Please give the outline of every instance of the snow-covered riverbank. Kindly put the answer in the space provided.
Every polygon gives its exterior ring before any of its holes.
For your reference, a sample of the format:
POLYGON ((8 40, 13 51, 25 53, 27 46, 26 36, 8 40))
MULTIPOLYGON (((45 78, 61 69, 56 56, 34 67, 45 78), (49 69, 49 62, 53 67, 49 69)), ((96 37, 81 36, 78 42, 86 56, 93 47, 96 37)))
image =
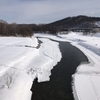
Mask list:
POLYGON ((61 54, 59 48, 59 44, 48 39, 41 39, 42 42, 40 48, 37 49, 38 43, 38 42, 37 38, 34 37, 30 38, 26 38, 6 37, 0 37, 0 100, 30 100, 32 94, 30 90, 34 80, 37 76, 38 80, 38 82, 45 81, 49 81, 49 77, 51 74, 51 70, 55 64, 56 65, 59 62, 61 58, 61 54))

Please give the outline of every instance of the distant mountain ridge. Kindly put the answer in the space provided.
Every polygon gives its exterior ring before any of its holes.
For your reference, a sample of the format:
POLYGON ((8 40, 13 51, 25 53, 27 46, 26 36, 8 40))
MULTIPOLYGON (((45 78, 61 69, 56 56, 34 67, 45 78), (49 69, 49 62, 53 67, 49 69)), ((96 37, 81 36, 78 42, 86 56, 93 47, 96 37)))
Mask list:
MULTIPOLYGON (((54 26, 62 28, 89 28, 98 27, 98 25, 96 23, 100 21, 100 17, 90 17, 82 15, 78 15, 80 16, 69 17, 56 21, 52 23, 50 23, 47 25, 54 26)), ((99 27, 100 27, 100 26, 99 25, 99 27)))

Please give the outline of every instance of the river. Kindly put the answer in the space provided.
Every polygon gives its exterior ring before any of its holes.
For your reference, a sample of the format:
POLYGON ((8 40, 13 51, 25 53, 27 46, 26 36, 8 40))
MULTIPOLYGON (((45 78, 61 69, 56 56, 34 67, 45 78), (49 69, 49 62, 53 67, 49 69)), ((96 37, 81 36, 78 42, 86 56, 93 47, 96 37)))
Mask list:
POLYGON ((31 90, 32 90, 33 93, 32 96, 31 100, 74 100, 72 92, 72 88, 71 84, 72 80, 72 74, 74 74, 76 70, 76 69, 81 62, 88 62, 88 60, 86 56, 78 49, 70 44, 71 43, 65 42, 59 42, 59 44, 60 50, 62 54, 62 58, 60 62, 55 66, 54 67, 51 72, 52 73, 50 77, 50 80, 51 81, 38 83, 37 80, 37 78, 34 82, 31 90))

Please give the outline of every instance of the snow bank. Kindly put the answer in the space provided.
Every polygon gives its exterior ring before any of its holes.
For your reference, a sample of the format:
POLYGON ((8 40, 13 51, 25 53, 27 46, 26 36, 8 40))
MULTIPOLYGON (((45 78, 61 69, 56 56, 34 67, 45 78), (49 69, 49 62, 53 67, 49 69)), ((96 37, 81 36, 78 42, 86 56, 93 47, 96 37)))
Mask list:
POLYGON ((3 73, 9 69, 9 68, 13 67, 17 64, 23 61, 28 58, 29 61, 30 59, 35 56, 31 56, 34 55, 37 53, 33 54, 33 53, 37 51, 37 49, 30 47, 25 47, 25 45, 31 46, 36 46, 37 44, 36 45, 37 41, 37 40, 35 37, 33 40, 28 38, 21 38, 7 37, 3 37, 3 40, 0 36, 0 41, 3 41, 1 42, 0 43, 1 44, 3 45, 0 45, 0 76, 4 74, 3 73), (18 45, 22 45, 22 47, 21 47, 18 45), (28 44, 29 42, 31 44, 29 45, 28 44), (19 44, 20 42, 22 44, 19 44), (9 47, 8 45, 9 43, 9 47), (12 45, 13 43, 13 47, 12 45), (19 43, 18 42, 19 40, 19 43), (28 43, 27 42, 28 40, 28 43))
MULTIPOLYGON (((99 98, 100 94, 100 84, 99 79, 100 81, 100 76, 96 75, 87 74, 89 75, 85 74, 87 75, 83 74, 75 74, 74 79, 75 77, 75 82, 74 83, 76 91, 78 98, 78 100, 100 100, 100 96, 99 98)), ((77 100, 76 98, 75 100, 77 100)))
POLYGON ((36 47, 37 45, 37 39, 33 37, 34 38, 22 37, 0 37, 0 47, 1 45, 12 46, 29 46, 36 47))
POLYGON ((100 33, 96 33, 92 35, 95 37, 100 37, 100 33))
POLYGON ((32 62, 29 66, 31 67, 29 68, 28 66, 29 73, 32 75, 33 79, 35 75, 38 79, 38 82, 48 81, 50 80, 49 76, 51 75, 51 70, 61 59, 61 54, 59 48, 59 44, 56 42, 52 41, 49 39, 41 38, 43 39, 39 39, 43 42, 41 45, 39 49, 39 53, 37 57, 34 58, 32 62))
POLYGON ((100 81, 99 83, 100 77, 100 56, 91 51, 91 48, 90 50, 84 47, 82 47, 83 45, 80 46, 80 45, 76 43, 72 43, 72 44, 80 49, 88 58, 90 63, 88 64, 80 64, 82 65, 78 66, 77 71, 73 76, 73 91, 75 92, 73 92, 75 99, 76 100, 77 100, 78 97, 78 100, 99 100, 100 98, 100 89, 97 88, 100 87, 100 81))
POLYGON ((9 78, 11 77, 5 78, 6 76, 2 78, 6 79, 4 80, 0 78, 0 81, 2 81, 2 83, 0 83, 0 86, 3 86, 1 87, 0 88, 0 100, 30 100, 31 96, 32 93, 31 93, 30 89, 32 85, 32 79, 29 75, 22 71, 17 71, 17 72, 13 74, 13 75, 12 77, 11 72, 9 72, 9 76, 10 74, 12 78, 12 81, 9 86, 8 88, 7 81, 8 83, 8 78, 9 78))
POLYGON ((38 50, 39 49, 35 48, 38 44, 38 43, 37 39, 33 37, 34 38, 24 38, 8 37, 0 37, 0 100, 30 100, 32 94, 30 90, 32 85, 32 82, 33 80, 31 76, 29 76, 26 70, 26 69, 34 57, 36 57, 37 54, 38 56, 38 50))
POLYGON ((35 33, 34 35, 35 37, 39 37, 51 39, 59 41, 64 41, 62 42, 66 41, 65 42, 67 41, 61 37, 63 36, 57 35, 53 35, 47 34, 35 33))

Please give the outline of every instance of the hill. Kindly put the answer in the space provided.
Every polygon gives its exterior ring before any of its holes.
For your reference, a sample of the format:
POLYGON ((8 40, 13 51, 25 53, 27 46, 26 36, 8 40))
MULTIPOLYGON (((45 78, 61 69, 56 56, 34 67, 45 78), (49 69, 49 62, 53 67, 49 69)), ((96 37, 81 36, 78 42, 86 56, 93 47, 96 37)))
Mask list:
POLYGON ((48 24, 48 25, 53 26, 59 27, 62 28, 90 28, 97 27, 99 26, 95 23, 98 23, 100 21, 100 17, 91 17, 80 15, 79 16, 69 17, 56 21, 48 24))

